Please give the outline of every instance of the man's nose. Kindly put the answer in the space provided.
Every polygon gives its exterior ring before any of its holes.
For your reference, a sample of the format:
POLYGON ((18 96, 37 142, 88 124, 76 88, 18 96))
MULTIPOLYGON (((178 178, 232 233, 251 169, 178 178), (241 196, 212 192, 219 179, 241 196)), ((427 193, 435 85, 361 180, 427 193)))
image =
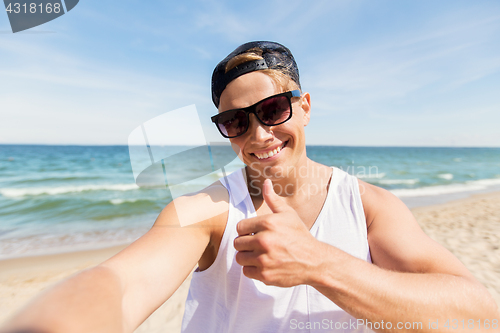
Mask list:
POLYGON ((257 118, 254 114, 249 115, 250 119, 249 128, 250 134, 253 139, 257 141, 265 141, 273 138, 272 127, 270 126, 263 125, 257 118))

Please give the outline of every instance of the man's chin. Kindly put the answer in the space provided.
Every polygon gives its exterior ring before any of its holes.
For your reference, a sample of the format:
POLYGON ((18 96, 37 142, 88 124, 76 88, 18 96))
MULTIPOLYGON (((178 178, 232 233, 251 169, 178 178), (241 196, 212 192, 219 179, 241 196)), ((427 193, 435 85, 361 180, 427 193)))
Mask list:
POLYGON ((247 165, 248 170, 250 177, 255 178, 271 179, 273 181, 277 181, 286 177, 287 173, 287 167, 279 164, 267 165, 261 163, 256 162, 247 165))

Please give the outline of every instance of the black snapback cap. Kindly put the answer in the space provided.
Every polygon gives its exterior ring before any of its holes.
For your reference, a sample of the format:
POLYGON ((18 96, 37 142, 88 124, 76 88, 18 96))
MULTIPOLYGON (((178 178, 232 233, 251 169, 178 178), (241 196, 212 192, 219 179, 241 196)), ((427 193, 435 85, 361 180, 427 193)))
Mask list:
POLYGON ((300 87, 298 67, 290 50, 279 43, 266 41, 256 41, 243 44, 237 48, 218 64, 214 70, 212 77, 212 101, 218 109, 221 94, 228 84, 236 78, 247 73, 259 70, 268 69, 274 69, 280 71, 288 76, 300 87), (237 66, 226 73, 225 69, 228 62, 233 58, 238 55, 245 53, 252 48, 257 48, 261 50, 263 59, 246 62, 237 66))

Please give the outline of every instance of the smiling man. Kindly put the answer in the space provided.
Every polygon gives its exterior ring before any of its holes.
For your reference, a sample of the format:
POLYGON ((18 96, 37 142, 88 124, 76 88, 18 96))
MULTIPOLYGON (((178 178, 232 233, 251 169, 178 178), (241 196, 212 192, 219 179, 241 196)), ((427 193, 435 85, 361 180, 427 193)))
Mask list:
POLYGON ((429 330, 428 321, 456 318, 491 319, 496 316, 496 306, 487 292, 453 255, 425 235, 406 206, 389 192, 361 181, 336 168, 331 168, 312 161, 307 157, 304 128, 311 118, 311 96, 301 90, 297 66, 291 52, 280 44, 268 42, 252 42, 240 46, 216 67, 212 80, 212 98, 220 113, 211 118, 223 136, 230 139, 247 167, 221 181, 229 194, 229 213, 216 234, 213 254, 204 267, 194 274, 187 305, 184 326, 186 331, 196 331, 203 327, 211 331, 285 332, 291 329, 338 329, 342 331, 397 328, 398 323, 415 323, 414 330, 429 330))
POLYGON ((38 329, 49 332, 131 332, 172 295, 197 263, 189 291, 182 328, 183 332, 261 332, 320 331, 359 332, 404 330, 426 332, 435 329, 434 323, 457 319, 492 323, 498 319, 498 308, 488 292, 453 255, 424 234, 405 205, 389 192, 361 181, 339 169, 314 162, 307 157, 304 128, 312 117, 311 96, 301 89, 297 66, 290 50, 280 44, 271 42, 251 42, 238 47, 216 67, 212 79, 212 98, 219 112, 212 119, 223 137, 228 138, 246 167, 222 179, 200 192, 176 199, 164 209, 150 231, 119 254, 93 269, 84 271, 41 296, 11 321, 8 331, 16 329, 38 329), (190 220, 180 222, 179 216, 190 220))

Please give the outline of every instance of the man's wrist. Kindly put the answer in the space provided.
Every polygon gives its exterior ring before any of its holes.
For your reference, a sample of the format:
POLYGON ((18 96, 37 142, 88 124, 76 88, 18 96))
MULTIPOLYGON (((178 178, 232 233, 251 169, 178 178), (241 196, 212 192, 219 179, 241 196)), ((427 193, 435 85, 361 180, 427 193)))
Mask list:
POLYGON ((313 260, 311 260, 311 265, 308 271, 306 284, 307 284, 317 289, 319 288, 330 287, 328 288, 334 287, 335 283, 334 281, 332 267, 338 267, 335 262, 337 257, 335 252, 340 251, 336 248, 330 245, 320 241, 317 241, 316 251, 313 255, 313 260))

